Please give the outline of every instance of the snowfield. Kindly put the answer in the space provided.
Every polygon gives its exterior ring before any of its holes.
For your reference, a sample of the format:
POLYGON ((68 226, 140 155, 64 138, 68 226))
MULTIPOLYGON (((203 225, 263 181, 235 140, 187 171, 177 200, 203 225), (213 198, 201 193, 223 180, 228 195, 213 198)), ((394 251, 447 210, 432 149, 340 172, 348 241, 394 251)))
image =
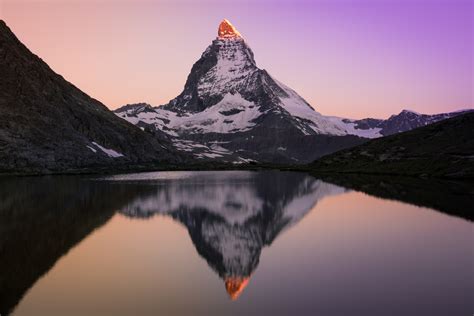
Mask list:
POLYGON ((136 113, 132 116, 130 111, 118 113, 119 116, 136 125, 140 122, 151 124, 169 134, 175 136, 181 132, 190 131, 198 133, 226 133, 239 131, 240 132, 248 130, 255 126, 254 120, 262 114, 257 106, 253 103, 246 100, 238 93, 227 93, 221 101, 201 112, 195 113, 187 113, 181 116, 177 113, 159 108, 155 108, 154 111, 143 111, 136 113))

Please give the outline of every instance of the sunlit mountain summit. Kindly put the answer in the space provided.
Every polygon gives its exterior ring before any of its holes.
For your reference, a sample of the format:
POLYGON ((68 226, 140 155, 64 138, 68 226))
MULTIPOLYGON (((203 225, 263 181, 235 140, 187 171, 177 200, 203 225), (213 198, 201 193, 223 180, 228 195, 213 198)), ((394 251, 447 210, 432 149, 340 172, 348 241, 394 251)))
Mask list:
POLYGON ((218 31, 218 37, 222 39, 227 38, 237 38, 241 37, 241 35, 231 23, 226 19, 225 19, 220 23, 218 31))

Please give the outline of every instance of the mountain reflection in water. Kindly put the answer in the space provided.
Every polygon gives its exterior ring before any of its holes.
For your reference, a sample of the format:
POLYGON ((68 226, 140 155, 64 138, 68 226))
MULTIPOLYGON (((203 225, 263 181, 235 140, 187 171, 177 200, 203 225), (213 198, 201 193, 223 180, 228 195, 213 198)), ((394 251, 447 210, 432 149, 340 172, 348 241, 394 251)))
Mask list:
MULTIPOLYGON (((313 177, 300 173, 230 172, 207 172, 183 174, 182 179, 162 180, 157 183, 154 194, 138 198, 121 210, 121 214, 132 217, 145 218, 158 214, 170 216, 181 223, 186 227, 198 253, 206 260, 211 268, 224 280, 226 289, 231 299, 236 299, 248 283, 251 275, 258 265, 262 248, 271 244, 277 236, 300 220, 323 197, 342 193, 347 191, 341 187, 323 182, 313 177)), ((125 181, 130 180, 126 175, 118 179, 114 177, 111 179, 125 181)))
POLYGON ((324 198, 349 192, 348 187, 386 198, 397 199, 422 206, 426 204, 441 211, 470 220, 472 215, 465 213, 465 208, 472 200, 472 190, 469 185, 449 183, 450 190, 442 190, 444 184, 436 183, 437 194, 425 193, 430 187, 417 182, 411 186, 402 183, 398 180, 390 185, 390 179, 379 180, 358 178, 354 180, 330 178, 326 182, 304 173, 278 172, 221 171, 217 172, 162 172, 122 175, 94 178, 81 176, 47 177, 0 178, 0 315, 7 315, 13 311, 27 291, 44 275, 55 266, 56 262, 95 230, 103 226, 117 213, 133 221, 150 219, 159 216, 171 218, 185 227, 196 250, 221 279, 230 299, 235 300, 241 295, 259 264, 262 249, 272 244, 277 237, 297 223, 324 198))

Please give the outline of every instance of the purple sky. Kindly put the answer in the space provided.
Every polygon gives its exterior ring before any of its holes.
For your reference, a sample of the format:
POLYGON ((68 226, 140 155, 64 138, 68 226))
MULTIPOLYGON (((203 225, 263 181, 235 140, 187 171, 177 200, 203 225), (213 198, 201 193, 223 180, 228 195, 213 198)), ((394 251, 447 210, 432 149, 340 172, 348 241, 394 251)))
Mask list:
POLYGON ((155 105, 164 104, 180 93, 192 65, 216 36, 218 24, 224 18, 230 19, 252 48, 258 65, 266 69, 276 78, 293 88, 323 114, 360 118, 369 116, 382 118, 406 108, 425 113, 434 113, 473 107, 473 1, 410 1, 406 0, 392 1, 249 1, 209 1, 71 0, 0 0, 0 16, 32 51, 40 56, 55 70, 89 94, 113 109, 126 103, 145 101, 155 105))

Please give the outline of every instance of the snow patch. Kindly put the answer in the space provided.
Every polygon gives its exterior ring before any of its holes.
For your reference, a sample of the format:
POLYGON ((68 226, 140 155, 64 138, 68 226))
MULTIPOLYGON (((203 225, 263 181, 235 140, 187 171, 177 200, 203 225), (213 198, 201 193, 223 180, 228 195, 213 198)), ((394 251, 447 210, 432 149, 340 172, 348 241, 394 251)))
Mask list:
POLYGON ((355 128, 356 124, 356 123, 343 118, 327 116, 326 118, 328 119, 341 129, 345 131, 347 133, 345 134, 353 135, 366 138, 376 138, 384 136, 379 132, 383 129, 381 128, 359 129, 355 128))
MULTIPOLYGON (((100 145, 95 142, 93 142, 91 143, 103 152, 108 156, 112 158, 114 158, 123 157, 124 155, 112 149, 109 149, 104 147, 100 145)), ((88 147, 90 148, 89 145, 88 147)))

